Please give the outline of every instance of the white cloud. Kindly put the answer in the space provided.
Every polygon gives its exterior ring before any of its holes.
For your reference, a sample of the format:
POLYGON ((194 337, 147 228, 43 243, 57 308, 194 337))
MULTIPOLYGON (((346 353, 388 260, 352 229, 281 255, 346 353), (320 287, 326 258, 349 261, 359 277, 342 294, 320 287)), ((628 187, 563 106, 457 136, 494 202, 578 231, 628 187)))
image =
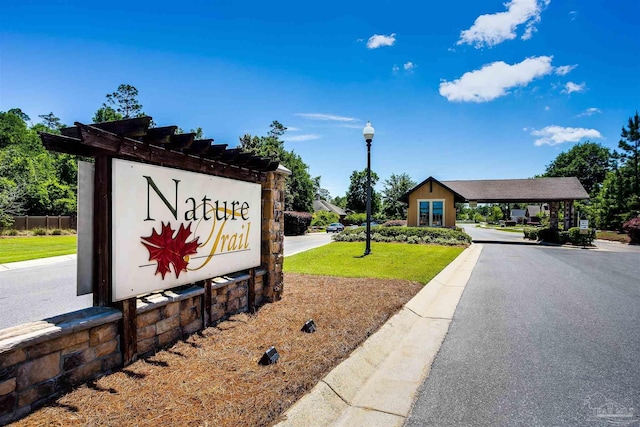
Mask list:
POLYGON ((553 69, 551 65, 552 57, 546 56, 528 58, 519 63, 511 65, 501 61, 485 65, 481 69, 465 73, 460 78, 450 82, 445 80, 441 82, 439 92, 450 101, 467 102, 487 102, 508 94, 508 90, 515 87, 526 86, 535 79, 551 73, 553 69))
POLYGON ((576 116, 577 117, 582 117, 591 116, 598 113, 601 113, 601 110, 597 108, 593 107, 587 109, 586 110, 576 116))
POLYGON ((292 127, 287 127, 287 131, 297 131, 301 130, 300 128, 292 127))
POLYGON ((401 68, 397 65, 395 65, 392 67, 392 71, 395 73, 397 73, 400 69, 401 68))
POLYGON ((286 136, 285 135, 284 140, 288 142, 300 142, 312 140, 316 140, 321 138, 321 136, 316 134, 302 134, 300 135, 290 136, 286 136))
POLYGON ((366 126, 365 125, 359 124, 344 124, 340 126, 340 127, 352 129, 362 129, 366 126))
POLYGON ((559 66, 555 68, 555 74, 562 76, 566 75, 577 67, 579 65, 567 65, 563 66, 559 66))
POLYGON ((577 84, 573 82, 570 82, 566 83, 565 88, 561 93, 570 94, 574 92, 582 92, 586 89, 586 85, 585 83, 579 84, 577 84))
POLYGON ((570 11, 569 14, 572 22, 573 21, 576 19, 577 11, 570 11))
POLYGON ((416 68, 417 66, 417 65, 410 61, 403 65, 404 70, 409 71, 410 71, 416 68))
POLYGON ((551 107, 549 106, 545 106, 544 110, 546 111, 550 111, 551 107))
POLYGON ((544 129, 532 131, 530 135, 540 137, 534 141, 535 146, 549 145, 552 146, 568 142, 577 142, 586 138, 602 138, 600 132, 594 129, 551 126, 544 127, 544 129))
POLYGON ((374 49, 385 46, 392 46, 396 41, 395 37, 395 33, 388 36, 384 35, 380 35, 376 34, 370 37, 367 42, 367 48, 374 49))
POLYGON ((522 24, 526 24, 524 33, 521 38, 524 40, 530 39, 536 30, 535 26, 540 20, 540 16, 543 10, 550 2, 550 0, 512 0, 504 5, 508 11, 491 14, 480 15, 469 29, 462 31, 457 44, 466 44, 473 45, 477 48, 481 48, 485 46, 491 47, 501 43, 507 40, 511 40, 516 38, 515 30, 522 24))
POLYGON ((349 122, 357 120, 351 117, 339 116, 330 114, 314 113, 295 113, 295 115, 301 117, 313 120, 330 121, 349 122))

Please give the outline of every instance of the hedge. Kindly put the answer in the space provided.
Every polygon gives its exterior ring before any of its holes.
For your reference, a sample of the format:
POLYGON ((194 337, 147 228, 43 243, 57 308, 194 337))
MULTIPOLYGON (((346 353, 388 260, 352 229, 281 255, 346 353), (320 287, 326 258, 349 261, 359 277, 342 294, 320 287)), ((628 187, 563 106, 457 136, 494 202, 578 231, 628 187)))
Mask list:
POLYGON ((312 219, 312 214, 306 212, 284 211, 284 230, 285 236, 304 235, 311 223, 312 219))
POLYGON ((595 237, 595 229, 591 229, 587 235, 580 233, 580 227, 573 227, 566 231, 561 231, 547 227, 547 228, 523 228, 524 238, 532 240, 544 241, 548 243, 554 243, 563 244, 570 243, 574 245, 580 245, 584 244, 591 245, 593 240, 595 237))
MULTIPOLYGON (((459 229, 433 228, 417 227, 393 226, 391 227, 375 227, 372 231, 371 240, 381 242, 430 243, 444 245, 462 245, 471 243, 471 237, 459 229)), ((337 241, 366 241, 366 236, 365 227, 358 227, 354 229, 347 229, 333 238, 337 241)))

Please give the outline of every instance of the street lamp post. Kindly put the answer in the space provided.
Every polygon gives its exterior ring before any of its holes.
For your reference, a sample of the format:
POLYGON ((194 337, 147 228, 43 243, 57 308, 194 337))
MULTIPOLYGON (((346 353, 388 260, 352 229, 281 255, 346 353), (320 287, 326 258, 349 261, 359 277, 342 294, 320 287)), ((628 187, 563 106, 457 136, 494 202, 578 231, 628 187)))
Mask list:
POLYGON ((366 246, 364 256, 371 254, 370 243, 371 214, 371 164, 370 149, 374 134, 374 129, 369 121, 363 130, 363 135, 367 145, 367 188, 366 211, 366 246))

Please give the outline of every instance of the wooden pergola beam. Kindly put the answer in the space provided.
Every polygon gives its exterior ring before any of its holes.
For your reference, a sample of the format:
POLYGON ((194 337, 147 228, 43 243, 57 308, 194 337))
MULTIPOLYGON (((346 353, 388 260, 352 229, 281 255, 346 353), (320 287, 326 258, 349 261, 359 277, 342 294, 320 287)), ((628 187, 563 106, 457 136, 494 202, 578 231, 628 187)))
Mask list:
MULTIPOLYGON (((178 153, 158 146, 146 145, 126 137, 119 137, 113 134, 105 132, 92 126, 76 123, 76 125, 80 130, 82 144, 122 159, 136 160, 198 172, 252 182, 262 182, 265 178, 264 172, 251 170, 234 166, 225 162, 210 160, 178 153)), ((232 153, 235 157, 238 152, 232 153)))

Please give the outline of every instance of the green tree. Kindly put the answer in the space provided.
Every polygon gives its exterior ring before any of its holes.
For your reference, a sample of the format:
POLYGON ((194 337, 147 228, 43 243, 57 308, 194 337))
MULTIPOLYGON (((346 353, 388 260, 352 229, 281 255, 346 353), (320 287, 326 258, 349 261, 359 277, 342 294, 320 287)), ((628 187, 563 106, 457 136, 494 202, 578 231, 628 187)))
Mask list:
POLYGON ((30 117, 26 114, 19 108, 13 108, 9 110, 8 109, 7 113, 16 116, 21 120, 26 123, 30 121, 30 117))
MULTIPOLYGON (((636 110, 635 116, 628 119, 628 128, 622 127, 621 136, 622 138, 619 142, 619 147, 622 151, 621 158, 627 161, 627 165, 631 168, 632 185, 633 193, 636 197, 640 197, 639 165, 640 143, 640 118, 636 110)), ((638 208, 636 205, 634 208, 638 208)))
POLYGON ((489 215, 487 216, 487 220, 490 222, 497 222, 502 219, 503 219, 504 215, 502 208, 498 205, 495 205, 490 207, 489 211, 489 215))
POLYGON ((138 91, 134 86, 127 84, 120 84, 115 92, 106 95, 107 99, 107 104, 113 107, 117 113, 121 115, 123 119, 135 118, 144 115, 142 112, 142 105, 137 101, 138 91))
POLYGON ((382 211, 387 219, 407 219, 407 203, 400 201, 400 198, 418 184, 411 179, 409 175, 405 173, 398 174, 400 175, 392 174, 384 183, 384 187, 382 191, 382 211))
MULTIPOLYGON (((346 195, 347 199, 346 208, 356 212, 366 212, 367 188, 367 171, 366 169, 362 171, 353 171, 350 177, 350 185, 346 195)), ((371 213, 373 217, 380 209, 380 195, 373 189, 379 178, 375 172, 371 172, 371 213)))
POLYGON ((43 115, 39 115, 39 116, 42 120, 42 124, 50 131, 59 131, 63 126, 61 123, 60 119, 51 112, 49 114, 43 115))
POLYGON ((76 164, 72 156, 50 153, 44 148, 36 131, 54 131, 39 123, 28 129, 24 116, 14 113, 20 109, 13 109, 11 113, 0 112, 0 176, 2 180, 0 187, 0 208, 4 214, 16 215, 19 210, 30 215, 54 215, 75 212, 76 164))
POLYGON ((345 196, 335 196, 337 197, 333 198, 332 203, 337 206, 343 208, 341 209, 346 209, 347 205, 347 197, 345 196))
MULTIPOLYGON (((134 86, 127 84, 120 84, 115 92, 106 95, 107 100, 95 113, 92 119, 94 123, 98 123, 141 117, 146 115, 142 110, 142 106, 137 99, 138 95, 138 91, 134 86)), ((155 125, 152 121, 151 126, 155 125)))
POLYGON ((599 144, 591 142, 583 142, 575 145, 569 150, 558 155, 554 161, 547 165, 545 173, 540 176, 545 177, 577 177, 589 194, 595 194, 611 169, 611 153, 609 149, 599 144))
POLYGON ((239 138, 239 148, 246 152, 261 156, 270 158, 281 163, 282 165, 291 170, 292 174, 285 179, 285 210, 312 212, 316 186, 308 171, 308 165, 304 162, 300 156, 292 151, 285 150, 282 138, 287 128, 277 121, 273 121, 270 126, 267 136, 260 137, 247 134, 239 138))
POLYGON ((16 110, 21 111, 18 109, 13 109, 6 112, 0 112, 0 149, 11 145, 23 143, 30 140, 31 136, 26 123, 20 115, 10 112, 16 110))
POLYGON ((104 105, 98 109, 95 113, 92 119, 93 123, 100 123, 121 120, 123 119, 122 115, 118 113, 115 109, 110 106, 102 104, 104 105))
POLYGON ((314 188, 314 194, 322 200, 331 201, 331 197, 330 192, 326 189, 321 187, 321 176, 318 176, 313 178, 314 188))
POLYGON ((283 151, 281 163, 293 173, 285 179, 285 209, 291 211, 313 212, 314 188, 314 183, 308 171, 308 166, 299 155, 292 151, 283 151))

